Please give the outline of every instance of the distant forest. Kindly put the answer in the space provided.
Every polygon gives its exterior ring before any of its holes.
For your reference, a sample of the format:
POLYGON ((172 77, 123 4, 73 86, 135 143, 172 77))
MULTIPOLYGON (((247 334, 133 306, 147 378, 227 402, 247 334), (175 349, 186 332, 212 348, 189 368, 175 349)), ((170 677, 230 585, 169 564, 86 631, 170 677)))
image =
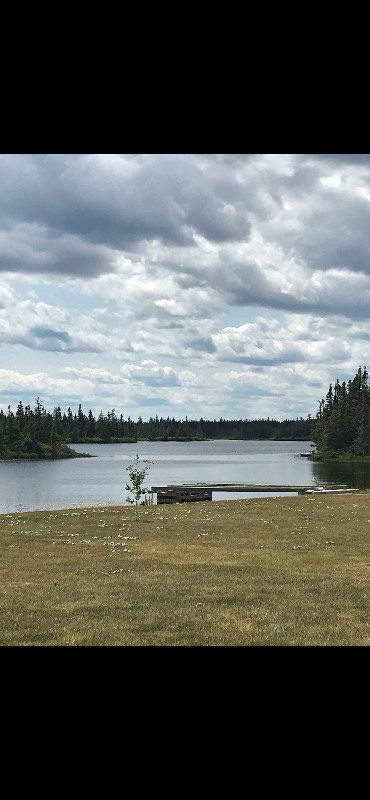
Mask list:
POLYGON ((0 410, 0 459, 11 459, 63 458, 78 455, 68 445, 75 443, 107 443, 148 441, 186 441, 211 439, 310 440, 313 421, 309 415, 306 420, 299 418, 292 420, 277 421, 272 419, 242 420, 229 420, 221 418, 217 420, 178 420, 174 418, 150 417, 149 421, 143 421, 141 417, 136 421, 116 415, 115 408, 104 415, 102 411, 96 419, 90 410, 86 416, 80 404, 77 413, 73 413, 70 407, 63 414, 59 406, 51 413, 46 411, 38 397, 34 409, 20 401, 15 412, 8 405, 7 414, 0 410))
POLYGON ((321 400, 316 418, 312 426, 312 437, 316 444, 319 456, 326 459, 333 458, 354 458, 370 456, 370 395, 369 378, 366 368, 360 368, 352 380, 341 383, 337 380, 333 387, 331 383, 325 399, 321 400))
POLYGON ((320 401, 316 417, 289 419, 278 421, 273 419, 217 420, 199 420, 151 417, 149 421, 126 419, 112 410, 95 418, 91 411, 86 415, 79 404, 78 413, 73 413, 70 407, 63 413, 58 405, 52 413, 47 412, 37 397, 34 408, 19 402, 15 412, 8 406, 7 413, 0 409, 0 459, 20 459, 61 458, 81 456, 69 446, 75 443, 105 443, 151 441, 184 441, 217 439, 314 441, 317 448, 317 457, 328 459, 370 457, 370 391, 368 369, 359 367, 357 374, 347 382, 330 384, 326 397, 320 401))

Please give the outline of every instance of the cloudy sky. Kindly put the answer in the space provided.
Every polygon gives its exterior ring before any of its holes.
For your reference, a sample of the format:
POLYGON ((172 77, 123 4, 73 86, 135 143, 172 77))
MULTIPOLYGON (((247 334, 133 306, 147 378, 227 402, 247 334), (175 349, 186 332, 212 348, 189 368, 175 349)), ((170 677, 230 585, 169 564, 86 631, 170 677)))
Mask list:
POLYGON ((314 416, 330 382, 352 378, 359 367, 370 363, 370 154, 0 154, 0 408, 15 407, 19 400, 34 407, 37 396, 49 412, 57 406, 105 414, 113 408, 126 418, 158 416, 183 418, 286 418, 314 416))

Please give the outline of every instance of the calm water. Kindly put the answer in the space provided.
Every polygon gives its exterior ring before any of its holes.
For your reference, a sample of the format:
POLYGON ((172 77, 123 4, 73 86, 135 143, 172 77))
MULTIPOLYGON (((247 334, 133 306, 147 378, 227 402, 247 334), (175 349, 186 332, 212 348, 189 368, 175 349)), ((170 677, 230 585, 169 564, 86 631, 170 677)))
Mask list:
MULTIPOLYGON (((276 442, 214 440, 207 442, 141 442, 137 444, 85 445, 73 445, 74 449, 91 454, 94 458, 53 461, 25 462, 0 462, 0 513, 11 513, 32 510, 115 504, 126 504, 127 493, 125 485, 128 476, 126 468, 138 452, 141 459, 152 461, 145 486, 198 482, 231 482, 241 483, 313 485, 317 482, 321 485, 328 482, 341 482, 357 486, 361 484, 370 486, 370 467, 365 472, 364 465, 354 478, 348 465, 344 465, 340 477, 332 467, 330 476, 325 471, 323 464, 314 464, 299 454, 310 450, 310 442, 276 442)), ((213 500, 260 496, 251 494, 225 493, 213 493, 213 500)))

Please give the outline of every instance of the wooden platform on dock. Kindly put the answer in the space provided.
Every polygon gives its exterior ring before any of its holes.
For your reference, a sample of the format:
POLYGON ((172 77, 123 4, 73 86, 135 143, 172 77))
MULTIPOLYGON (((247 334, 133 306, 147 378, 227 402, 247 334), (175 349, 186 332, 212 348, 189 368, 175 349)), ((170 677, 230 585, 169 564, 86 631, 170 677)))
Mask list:
POLYGON ((178 503, 202 501, 212 501, 212 490, 197 487, 188 489, 190 488, 180 486, 174 487, 157 487, 151 491, 157 491, 157 504, 172 503, 178 503))
POLYGON ((157 493, 157 504, 164 503, 173 503, 212 500, 212 493, 216 492, 263 493, 286 493, 311 494, 354 493, 359 489, 350 488, 346 485, 320 486, 285 485, 245 484, 232 484, 228 483, 216 484, 198 484, 187 484, 160 486, 155 486, 151 487, 151 493, 157 493))

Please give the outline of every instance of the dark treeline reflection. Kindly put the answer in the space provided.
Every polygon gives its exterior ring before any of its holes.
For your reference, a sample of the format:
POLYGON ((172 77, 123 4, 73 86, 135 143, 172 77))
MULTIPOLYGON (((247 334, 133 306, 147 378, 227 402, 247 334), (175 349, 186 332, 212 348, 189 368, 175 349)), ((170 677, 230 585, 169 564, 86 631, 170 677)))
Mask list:
POLYGON ((348 484, 350 487, 363 489, 370 488, 370 463, 357 461, 344 462, 334 461, 313 462, 313 474, 315 481, 319 484, 333 483, 336 484, 348 484))

